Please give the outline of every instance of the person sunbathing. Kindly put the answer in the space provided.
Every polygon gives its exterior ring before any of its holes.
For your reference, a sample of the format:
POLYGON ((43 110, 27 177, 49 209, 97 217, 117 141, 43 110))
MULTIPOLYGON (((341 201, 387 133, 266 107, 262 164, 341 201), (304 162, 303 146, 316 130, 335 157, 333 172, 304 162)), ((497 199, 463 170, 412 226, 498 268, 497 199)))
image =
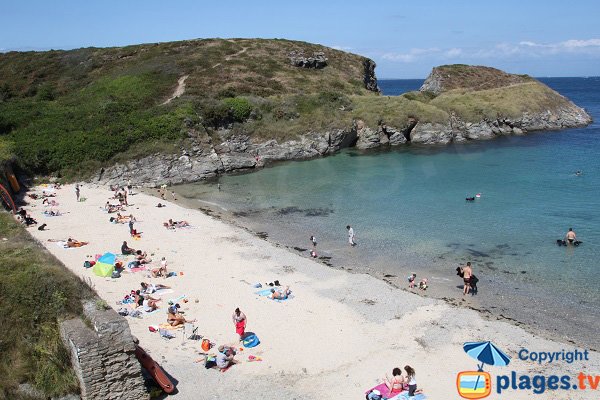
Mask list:
POLYGON ((172 229, 186 227, 190 226, 189 222, 185 221, 186 220, 178 221, 174 221, 171 219, 169 219, 168 222, 163 223, 163 227, 164 226, 168 229, 172 229))
POLYGON ((392 375, 391 379, 387 374, 383 380, 385 384, 389 391, 389 397, 393 397, 403 391, 405 380, 402 374, 402 369, 395 367, 397 368, 393 368, 392 375))
POLYGON ((48 198, 45 198, 43 201, 43 205, 48 206, 58 206, 59 204, 59 203, 52 199, 53 200, 49 200, 48 198))
POLYGON ((151 294, 156 292, 157 290, 164 289, 170 289, 170 286, 165 285, 161 284, 149 284, 145 282, 141 282, 142 292, 147 294, 151 294))
POLYGON ((131 213, 129 216, 126 216, 122 215, 119 213, 118 212, 116 217, 117 223, 126 223, 130 221, 135 221, 135 219, 131 213))
POLYGON ((158 304, 157 304, 160 299, 156 299, 146 294, 142 294, 138 293, 140 291, 136 291, 137 296, 136 303, 138 306, 142 306, 143 311, 146 312, 151 312, 158 309, 158 304))
POLYGON ((166 257, 163 257, 160 263, 160 267, 159 268, 155 268, 151 270, 151 274, 153 278, 157 278, 157 277, 161 276, 164 278, 166 278, 168 274, 167 267, 167 262, 165 258, 166 257))
POLYGON ((277 289, 271 289, 271 293, 272 294, 268 295, 268 298, 276 300, 284 300, 288 298, 291 293, 291 291, 287 285, 284 290, 277 289))
POLYGON ((66 246, 68 248, 74 248, 81 247, 88 244, 90 242, 83 242, 70 238, 67 239, 66 246))
POLYGON ((137 261, 141 264, 146 264, 151 262, 152 260, 148 257, 146 252, 142 252, 141 250, 137 250, 136 253, 136 257, 135 255, 136 261, 137 261))
POLYGON ((186 320, 186 319, 178 310, 180 305, 176 304, 174 305, 169 307, 168 311, 167 322, 173 327, 196 321, 195 319, 191 320, 186 320))
POLYGON ((61 216, 60 211, 53 209, 49 209, 51 210, 46 210, 42 213, 49 216, 61 216))
POLYGON ((115 205, 111 204, 107 201, 104 208, 109 213, 114 213, 123 210, 121 206, 119 205, 115 205))

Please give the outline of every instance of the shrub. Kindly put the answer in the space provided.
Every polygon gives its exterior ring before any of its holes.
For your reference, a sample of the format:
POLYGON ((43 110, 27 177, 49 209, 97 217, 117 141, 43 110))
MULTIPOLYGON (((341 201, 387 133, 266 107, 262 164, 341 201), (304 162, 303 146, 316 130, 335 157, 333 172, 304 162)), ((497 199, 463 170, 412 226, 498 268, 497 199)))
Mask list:
POLYGON ((242 122, 248 119, 253 109, 252 105, 250 103, 246 98, 240 97, 233 98, 227 98, 222 101, 231 111, 231 115, 236 122, 242 122))

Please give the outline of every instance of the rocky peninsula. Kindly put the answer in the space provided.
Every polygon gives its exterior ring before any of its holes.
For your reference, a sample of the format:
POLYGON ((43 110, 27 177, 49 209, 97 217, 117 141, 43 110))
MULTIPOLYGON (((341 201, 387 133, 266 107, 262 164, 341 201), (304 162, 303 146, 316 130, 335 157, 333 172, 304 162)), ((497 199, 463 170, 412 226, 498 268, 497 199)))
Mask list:
POLYGON ((420 90, 397 96, 381 96, 375 73, 376 64, 368 58, 319 45, 290 40, 240 39, 202 39, 111 48, 91 48, 63 51, 33 52, 11 52, 0 54, 0 159, 16 160, 20 172, 29 175, 39 174, 113 184, 130 180, 137 185, 150 186, 198 181, 226 173, 250 170, 278 161, 307 159, 329 155, 347 147, 366 149, 396 146, 428 146, 490 139, 505 135, 522 135, 532 131, 565 129, 590 124, 591 118, 585 111, 542 83, 526 75, 516 75, 483 66, 449 65, 434 68, 420 90))
MULTIPOLYGON (((139 185, 151 187, 165 183, 174 184, 187 183, 214 177, 220 174, 254 169, 279 161, 308 159, 333 154, 344 148, 368 149, 395 146, 419 145, 428 146, 490 139, 508 135, 524 135, 531 131, 558 130, 589 125, 592 120, 586 111, 540 82, 527 76, 509 74, 493 68, 477 66, 452 65, 435 67, 418 92, 408 93, 396 99, 384 96, 353 100, 361 106, 370 101, 378 108, 386 109, 381 103, 389 102, 393 108, 402 107, 397 100, 405 100, 435 107, 443 117, 421 118, 418 112, 405 116, 403 124, 385 122, 394 118, 394 110, 379 112, 376 125, 355 117, 347 127, 320 131, 308 131, 291 140, 262 139, 258 140, 243 132, 236 132, 231 126, 218 128, 211 133, 203 127, 191 125, 187 127, 189 142, 178 154, 154 154, 102 169, 94 179, 107 184, 116 184, 131 180, 139 185), (486 115, 479 116, 470 112, 471 107, 485 109, 486 115)), ((372 90, 377 88, 374 72, 374 63, 368 62, 365 70, 372 90)))

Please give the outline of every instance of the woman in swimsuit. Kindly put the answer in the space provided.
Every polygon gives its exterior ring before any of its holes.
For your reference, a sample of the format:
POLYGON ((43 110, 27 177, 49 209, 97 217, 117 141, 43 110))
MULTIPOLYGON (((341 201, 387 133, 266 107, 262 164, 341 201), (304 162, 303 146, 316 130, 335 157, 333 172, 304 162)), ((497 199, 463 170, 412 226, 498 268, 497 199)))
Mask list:
POLYGON ((403 386, 405 382, 401 369, 397 367, 393 369, 392 374, 393 375, 391 379, 387 375, 384 379, 385 384, 389 390, 389 396, 387 397, 392 397, 398 394, 403 391, 403 386))

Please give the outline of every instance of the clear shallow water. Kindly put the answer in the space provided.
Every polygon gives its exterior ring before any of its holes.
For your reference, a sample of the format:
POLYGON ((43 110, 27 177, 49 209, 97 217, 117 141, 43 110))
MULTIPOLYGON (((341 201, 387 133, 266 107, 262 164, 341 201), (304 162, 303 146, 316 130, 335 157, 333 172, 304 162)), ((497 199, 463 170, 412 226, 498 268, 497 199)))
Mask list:
MULTIPOLYGON (((220 179, 223 190, 217 193, 214 184, 197 184, 180 187, 178 191, 187 197, 219 204, 275 238, 307 248, 309 235, 315 234, 319 240, 319 253, 333 256, 336 264, 368 266, 381 271, 404 274, 412 270, 427 269, 429 273, 450 278, 458 262, 472 261, 479 276, 498 276, 516 283, 523 283, 592 307, 600 305, 598 262, 600 247, 600 124, 595 122, 588 127, 559 132, 539 133, 490 141, 436 148, 405 147, 388 151, 361 153, 350 150, 330 157, 303 162, 285 163, 250 174, 224 177, 220 179), (556 239, 562 238, 569 227, 573 227, 584 244, 576 249, 555 246, 556 239), (354 227, 359 245, 355 250, 347 247, 345 227, 348 223, 354 227), (477 193, 483 194, 475 203, 466 203, 464 199, 477 193), (575 170, 583 170, 583 176, 575 177, 575 170)), ((549 78, 541 80, 589 111, 595 120, 600 122, 600 78, 549 78)), ((384 94, 394 95, 419 88, 421 80, 379 81, 384 94)))

